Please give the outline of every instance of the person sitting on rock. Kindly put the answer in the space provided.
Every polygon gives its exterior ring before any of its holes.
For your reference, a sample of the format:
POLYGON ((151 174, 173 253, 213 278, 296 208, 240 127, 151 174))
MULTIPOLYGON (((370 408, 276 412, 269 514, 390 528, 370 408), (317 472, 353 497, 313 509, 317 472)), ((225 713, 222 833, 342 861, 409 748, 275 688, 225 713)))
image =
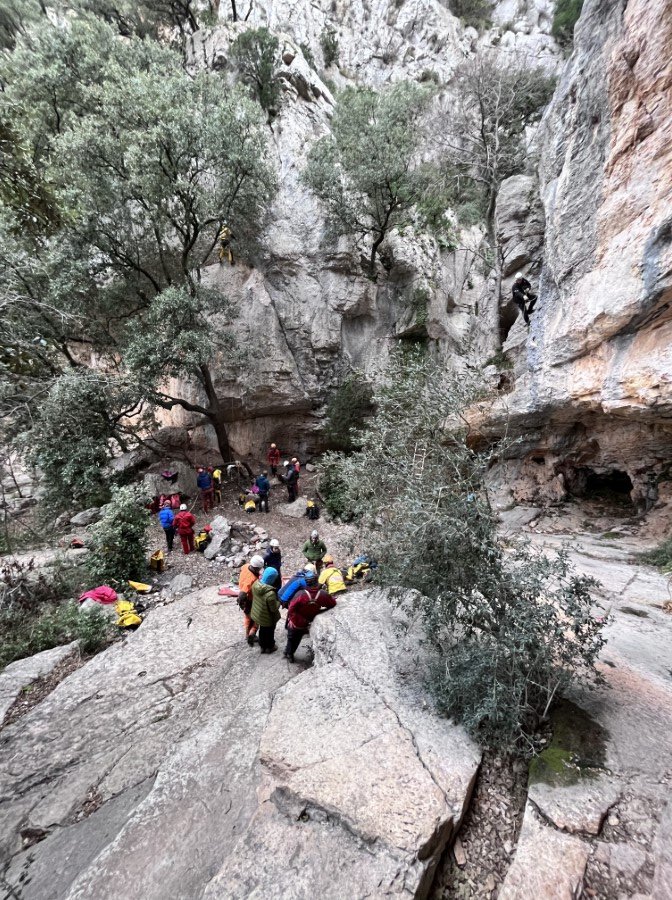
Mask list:
POLYGON ((521 272, 518 272, 512 286, 512 298, 514 302, 522 312, 525 323, 529 328, 530 322, 530 315, 534 308, 537 299, 536 295, 532 293, 530 283, 521 272))
POLYGON ((252 598, 252 587, 259 578, 264 565, 263 558, 259 555, 253 555, 248 564, 242 566, 239 578, 239 586, 238 604, 244 614, 244 624, 246 639, 249 646, 253 645, 258 626, 251 618, 252 598))
POLYGON ((269 468, 273 476, 277 476, 277 470, 280 463, 280 452, 275 443, 272 443, 267 453, 267 460, 269 468))
POLYGON ((260 649, 262 654, 269 654, 278 649, 275 640, 275 628, 280 616, 280 605, 274 584, 278 575, 277 570, 271 567, 265 569, 259 580, 255 581, 252 587, 252 596, 251 617, 253 621, 259 627, 258 636, 260 649))
POLYGON ((329 595, 332 596, 347 590, 341 570, 335 567, 333 556, 326 554, 322 560, 324 567, 319 576, 319 584, 328 591, 329 595))
POLYGON ((318 614, 336 606, 336 600, 318 586, 316 573, 310 573, 306 575, 307 586, 297 592, 290 603, 287 618, 287 641, 284 653, 289 662, 295 662, 294 655, 304 635, 308 634, 310 626, 318 614))
POLYGON ((327 551, 326 546, 319 536, 318 530, 313 530, 308 541, 306 541, 302 549, 302 552, 305 558, 316 567, 318 574, 321 568, 323 558, 327 551))
POLYGON ((269 497, 271 486, 268 477, 268 472, 264 471, 255 479, 255 485, 258 489, 258 503, 260 511, 264 510, 267 514, 269 511, 269 497))
POLYGON ((290 465, 289 461, 283 462, 284 475, 280 476, 283 482, 286 484, 288 493, 288 503, 294 502, 297 498, 297 490, 298 474, 294 466, 290 465))

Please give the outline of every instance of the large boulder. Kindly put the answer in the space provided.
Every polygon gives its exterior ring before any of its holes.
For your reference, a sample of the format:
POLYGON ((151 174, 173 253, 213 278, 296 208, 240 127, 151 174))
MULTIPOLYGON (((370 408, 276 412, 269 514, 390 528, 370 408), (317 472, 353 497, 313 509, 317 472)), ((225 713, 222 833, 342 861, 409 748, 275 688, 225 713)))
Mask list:
POLYGON ((213 587, 149 612, 142 627, 74 672, 19 722, 5 729, 0 751, 0 838, 8 885, 26 900, 75 898, 165 900, 201 896, 212 898, 359 898, 389 895, 402 897, 425 896, 438 859, 462 818, 479 762, 479 753, 461 730, 433 713, 422 688, 424 667, 421 637, 380 591, 354 593, 313 625, 314 667, 287 664, 279 653, 262 657, 242 639, 241 616, 235 600, 224 600, 213 587))
POLYGON ((97 521, 101 515, 101 509, 98 507, 92 507, 78 513, 70 518, 70 525, 77 527, 85 527, 97 521))
POLYGON ((205 549, 204 554, 206 559, 211 560, 226 549, 230 541, 231 530, 231 526, 224 516, 218 516, 210 523, 212 528, 211 537, 211 541, 205 549))

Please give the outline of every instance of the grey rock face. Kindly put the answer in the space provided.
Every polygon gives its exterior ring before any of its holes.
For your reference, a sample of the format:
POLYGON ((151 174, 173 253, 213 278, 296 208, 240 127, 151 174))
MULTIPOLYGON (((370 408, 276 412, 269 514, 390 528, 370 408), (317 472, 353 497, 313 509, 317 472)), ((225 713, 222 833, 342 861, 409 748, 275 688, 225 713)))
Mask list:
POLYGON ((207 589, 150 612, 139 630, 74 672, 20 721, 5 730, 0 748, 0 827, 3 859, 11 859, 6 879, 14 886, 25 872, 21 898, 118 898, 251 897, 313 898, 317 892, 325 897, 424 896, 440 853, 461 819, 480 757, 461 730, 433 715, 424 705, 421 687, 422 667, 416 633, 398 634, 401 622, 382 593, 356 593, 312 626, 317 662, 308 671, 247 646, 238 605, 207 589), (22 834, 44 837, 28 850, 22 847, 22 834))
POLYGON ((5 667, 0 674, 0 726, 7 712, 23 689, 39 678, 50 674, 58 664, 77 651, 78 645, 76 641, 69 644, 51 649, 17 661, 5 667))
POLYGON ((100 507, 93 507, 78 513, 70 519, 70 524, 79 527, 85 527, 95 522, 100 518, 101 512, 100 507))
POLYGON ((227 549, 229 543, 231 531, 231 526, 227 520, 222 516, 218 516, 211 522, 212 534, 212 538, 204 552, 205 559, 211 560, 227 549))
POLYGON ((176 596, 180 596, 190 591, 193 583, 193 579, 192 576, 185 573, 182 573, 175 576, 171 581, 168 589, 171 595, 176 596))

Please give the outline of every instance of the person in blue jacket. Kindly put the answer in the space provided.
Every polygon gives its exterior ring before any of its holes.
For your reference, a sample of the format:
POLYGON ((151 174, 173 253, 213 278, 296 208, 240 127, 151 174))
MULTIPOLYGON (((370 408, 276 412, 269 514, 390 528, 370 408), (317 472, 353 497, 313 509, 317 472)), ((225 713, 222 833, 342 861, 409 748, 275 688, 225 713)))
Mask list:
POLYGON ((304 568, 294 576, 279 590, 278 597, 282 606, 286 608, 297 592, 304 589, 309 585, 305 574, 313 574, 317 575, 316 567, 311 564, 307 564, 304 568))
POLYGON ((158 515, 159 521, 164 531, 166 538, 167 548, 169 552, 172 552, 175 531, 174 524, 174 515, 169 499, 163 502, 163 506, 158 515))
POLYGON ((268 472, 265 471, 257 477, 255 481, 255 484, 259 491, 258 498, 258 507, 259 511, 265 510, 267 514, 269 511, 269 497, 271 486, 268 477, 268 472))

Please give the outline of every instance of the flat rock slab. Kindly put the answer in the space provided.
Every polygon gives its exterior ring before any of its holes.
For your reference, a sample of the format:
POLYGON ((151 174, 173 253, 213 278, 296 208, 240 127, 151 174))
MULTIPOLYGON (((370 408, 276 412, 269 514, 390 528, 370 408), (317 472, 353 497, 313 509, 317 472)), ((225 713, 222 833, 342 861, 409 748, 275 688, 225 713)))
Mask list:
POLYGON ((78 641, 50 649, 10 664, 0 673, 0 724, 22 690, 37 679, 48 675, 65 659, 74 653, 78 647, 78 641))
POLYGON ((280 504, 277 505, 277 511, 282 514, 294 518, 300 518, 306 515, 307 504, 306 498, 300 497, 292 503, 280 504))
POLYGON ((601 773, 594 777, 582 777, 575 784, 557 785, 537 782, 530 785, 528 797, 548 820, 564 831, 594 835, 599 834, 604 819, 609 809, 617 802, 624 787, 615 777, 601 773))
POLYGON ((528 802, 515 856, 498 896, 498 900, 565 900, 575 900, 579 895, 590 852, 590 845, 577 837, 563 833, 541 823, 532 804, 528 802))
POLYGON ((425 897, 441 852, 462 818, 481 756, 461 730, 431 713, 422 694, 422 648, 415 633, 397 631, 401 621, 382 592, 355 593, 313 624, 316 664, 307 670, 286 662, 279 653, 265 657, 245 643, 241 612, 210 588, 151 611, 141 628, 67 677, 50 695, 0 735, 0 859, 8 864, 6 880, 26 900, 119 900, 182 900, 186 897, 233 898, 358 898, 390 895, 425 897))

